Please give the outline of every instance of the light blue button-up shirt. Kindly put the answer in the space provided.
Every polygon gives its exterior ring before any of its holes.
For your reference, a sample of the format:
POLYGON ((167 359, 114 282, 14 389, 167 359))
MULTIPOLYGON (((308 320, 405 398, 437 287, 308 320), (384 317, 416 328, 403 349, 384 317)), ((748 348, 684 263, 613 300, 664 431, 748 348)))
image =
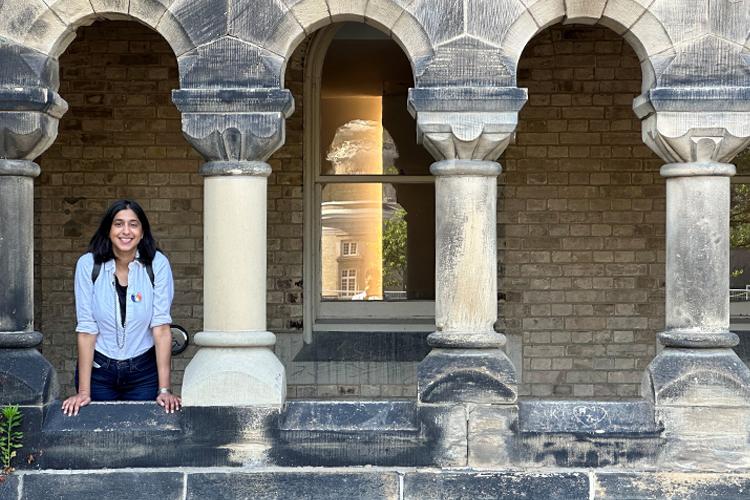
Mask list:
POLYGON ((172 323, 170 309, 174 294, 174 285, 170 265, 167 258, 161 253, 157 251, 152 264, 154 283, 152 284, 145 266, 136 260, 129 264, 128 284, 126 299, 126 323, 123 348, 118 347, 117 334, 121 345, 123 336, 118 298, 115 286, 115 260, 103 263, 96 281, 92 284, 91 275, 94 263, 93 254, 87 253, 78 260, 75 273, 75 296, 77 320, 76 332, 97 335, 95 349, 109 358, 120 360, 133 358, 145 352, 154 345, 154 341, 151 328, 172 323))

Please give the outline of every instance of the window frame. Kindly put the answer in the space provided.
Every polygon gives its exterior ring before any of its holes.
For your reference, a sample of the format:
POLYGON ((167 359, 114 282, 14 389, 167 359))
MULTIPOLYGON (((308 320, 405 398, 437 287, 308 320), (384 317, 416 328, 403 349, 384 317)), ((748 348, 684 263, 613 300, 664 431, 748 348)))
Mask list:
POLYGON ((304 69, 303 109, 303 197, 304 201, 303 262, 303 292, 305 299, 303 305, 303 338, 306 343, 312 342, 313 332, 317 330, 334 331, 380 331, 386 328, 391 331, 419 331, 434 330, 435 305, 433 300, 426 301, 420 300, 392 302, 370 301, 321 301, 321 273, 320 250, 322 229, 321 218, 322 189, 326 184, 345 183, 371 183, 394 184, 415 183, 434 184, 434 176, 364 175, 322 175, 320 156, 320 99, 323 65, 326 54, 340 26, 335 24, 319 31, 311 42, 304 69))

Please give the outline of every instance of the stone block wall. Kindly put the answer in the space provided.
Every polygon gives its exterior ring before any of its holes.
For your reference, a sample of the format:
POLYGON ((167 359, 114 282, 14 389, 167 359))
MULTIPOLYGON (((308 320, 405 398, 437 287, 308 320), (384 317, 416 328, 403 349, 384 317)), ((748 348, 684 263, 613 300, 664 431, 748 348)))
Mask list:
POLYGON ((499 228, 499 291, 505 296, 500 306, 501 329, 522 340, 523 374, 522 394, 534 396, 627 397, 638 396, 642 372, 655 354, 657 333, 664 325, 665 186, 658 169, 664 163, 641 142, 641 125, 632 110, 633 98, 640 94, 641 74, 638 58, 630 46, 615 33, 603 27, 559 26, 546 30, 530 42, 520 60, 518 86, 528 88, 529 101, 520 114, 516 144, 509 147, 504 156, 498 212, 499 228))
MULTIPOLYGON (((631 110, 633 96, 639 93, 640 72, 636 56, 621 38, 604 28, 554 27, 533 40, 521 60, 520 86, 529 88, 530 101, 521 113, 518 140, 504 155, 499 208, 501 320, 499 327, 523 343, 523 394, 539 396, 635 396, 642 371, 655 352, 655 332, 663 326, 663 253, 664 188, 657 171, 661 163, 640 141, 640 124, 631 110)), ((83 252, 104 208, 114 198, 132 197, 144 203, 161 246, 170 258, 177 281, 173 319, 194 334, 202 327, 202 178, 197 174, 201 159, 181 136, 179 114, 171 102, 170 91, 178 87, 176 61, 167 43, 156 33, 136 23, 108 21, 79 29, 77 38, 61 57, 61 94, 72 106, 61 121, 58 141, 38 160, 43 170, 35 185, 35 283, 36 325, 45 335, 43 352, 59 372, 64 394, 72 391, 75 351, 72 273, 76 259, 83 252)), ((289 397, 415 397, 415 363, 351 362, 294 362, 302 344, 303 176, 303 69, 308 42, 302 43, 288 64, 285 84, 294 94, 297 111, 287 121, 287 144, 272 156, 268 196, 268 329, 278 334, 277 353, 287 367, 289 397)), ((174 385, 179 386, 184 368, 194 352, 194 347, 174 359, 174 385)))

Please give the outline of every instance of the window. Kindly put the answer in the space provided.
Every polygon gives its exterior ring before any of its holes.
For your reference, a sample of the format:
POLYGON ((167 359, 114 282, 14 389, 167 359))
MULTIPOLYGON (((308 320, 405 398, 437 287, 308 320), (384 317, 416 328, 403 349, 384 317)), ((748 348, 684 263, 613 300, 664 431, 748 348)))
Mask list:
POLYGON ((357 251, 357 241, 342 241, 341 246, 341 256, 346 257, 357 256, 358 252, 357 251))
POLYGON ((349 298, 357 294, 357 269, 345 269, 341 271, 340 289, 336 291, 338 296, 346 298, 349 298))
POLYGON ((346 324, 347 328, 361 329, 385 320, 395 325, 419 322, 434 325, 435 223, 434 181, 428 169, 434 160, 415 140, 416 122, 408 113, 406 101, 413 79, 409 62, 399 46, 384 34, 364 24, 346 23, 322 31, 312 43, 306 66, 305 114, 305 185, 306 207, 305 296, 314 298, 305 302, 305 332, 309 341, 312 329, 329 329, 331 323, 346 324))

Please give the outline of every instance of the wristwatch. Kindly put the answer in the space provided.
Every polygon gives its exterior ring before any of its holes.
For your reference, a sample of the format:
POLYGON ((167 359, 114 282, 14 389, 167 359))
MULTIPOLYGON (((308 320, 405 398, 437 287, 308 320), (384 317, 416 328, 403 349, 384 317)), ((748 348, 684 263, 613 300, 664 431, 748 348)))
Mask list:
POLYGON ((170 388, 166 387, 161 387, 162 388, 159 388, 158 392, 159 396, 161 394, 172 394, 172 392, 170 388))

